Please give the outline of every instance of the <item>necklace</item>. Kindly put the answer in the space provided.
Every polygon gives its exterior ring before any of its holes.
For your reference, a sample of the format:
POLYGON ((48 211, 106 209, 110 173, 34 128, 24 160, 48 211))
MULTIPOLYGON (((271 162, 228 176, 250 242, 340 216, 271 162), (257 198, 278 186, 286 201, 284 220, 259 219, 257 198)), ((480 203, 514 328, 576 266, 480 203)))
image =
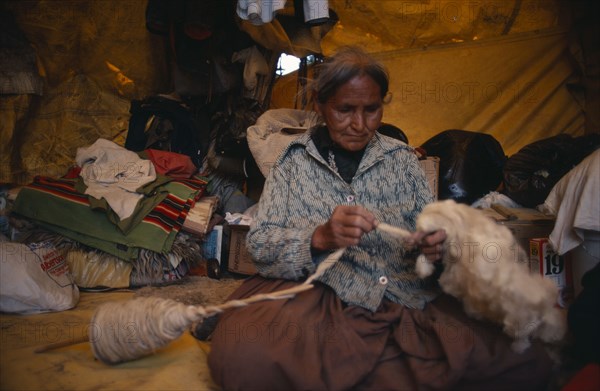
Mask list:
POLYGON ((330 167, 331 168, 336 172, 338 172, 337 166, 335 162, 335 156, 331 149, 329 149, 328 154, 328 163, 330 167))

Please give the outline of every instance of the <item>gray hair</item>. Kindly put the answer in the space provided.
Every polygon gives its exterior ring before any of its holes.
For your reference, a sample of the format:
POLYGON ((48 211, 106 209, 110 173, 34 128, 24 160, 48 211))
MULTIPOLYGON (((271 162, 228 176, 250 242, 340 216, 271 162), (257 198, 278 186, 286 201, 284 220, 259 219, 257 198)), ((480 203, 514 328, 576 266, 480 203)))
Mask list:
POLYGON ((357 76, 368 75, 378 84, 380 88, 381 98, 384 99, 388 93, 389 83, 389 76, 387 70, 382 64, 361 48, 353 46, 347 46, 339 49, 333 56, 329 57, 322 63, 318 65, 316 79, 311 82, 312 100, 316 103, 323 104, 336 93, 337 89, 345 83, 357 76))

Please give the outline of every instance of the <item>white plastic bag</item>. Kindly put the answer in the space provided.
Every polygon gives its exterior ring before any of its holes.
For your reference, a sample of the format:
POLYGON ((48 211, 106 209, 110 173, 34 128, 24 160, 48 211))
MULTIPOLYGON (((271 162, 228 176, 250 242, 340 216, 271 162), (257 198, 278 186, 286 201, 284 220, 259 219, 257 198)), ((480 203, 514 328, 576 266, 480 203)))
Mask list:
POLYGON ((35 313, 67 310, 74 307, 79 302, 79 290, 73 280, 63 253, 46 242, 27 245, 11 242, 1 242, 0 247, 0 311, 15 313, 35 313))

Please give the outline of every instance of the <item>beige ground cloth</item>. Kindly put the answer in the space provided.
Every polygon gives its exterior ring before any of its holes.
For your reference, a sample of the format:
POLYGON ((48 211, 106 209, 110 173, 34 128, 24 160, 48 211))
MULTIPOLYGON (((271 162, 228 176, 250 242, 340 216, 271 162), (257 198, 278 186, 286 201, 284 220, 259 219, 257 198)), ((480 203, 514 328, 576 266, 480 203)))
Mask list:
MULTIPOLYGON (((97 293, 82 292, 78 305, 70 311, 23 316, 0 313, 0 390, 87 390, 92 389, 117 390, 218 390, 211 379, 205 362, 209 345, 197 340, 188 332, 155 354, 135 361, 113 366, 109 366, 95 359, 88 342, 41 353, 34 353, 35 348, 51 343, 78 338, 87 335, 91 318, 98 305, 109 301, 131 299, 136 293, 123 291, 97 293)), ((194 277, 187 281, 172 287, 165 287, 154 290, 157 296, 175 298, 185 297, 187 302, 219 301, 236 286, 237 282, 223 283, 201 277, 194 277), (209 296, 200 293, 207 285, 213 288, 209 296)), ((154 289, 145 288, 137 294, 149 295, 154 289)))

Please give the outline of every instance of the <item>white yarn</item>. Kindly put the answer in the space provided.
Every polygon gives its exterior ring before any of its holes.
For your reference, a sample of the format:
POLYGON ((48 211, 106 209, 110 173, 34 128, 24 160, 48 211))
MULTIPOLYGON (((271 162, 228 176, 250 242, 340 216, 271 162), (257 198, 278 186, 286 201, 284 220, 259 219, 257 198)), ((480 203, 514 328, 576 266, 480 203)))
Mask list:
POLYGON ((123 302, 114 302, 101 305, 96 311, 92 319, 90 329, 90 341, 95 357, 107 364, 115 364, 136 359, 153 353, 178 337, 194 323, 230 308, 242 307, 258 301, 284 299, 293 298, 297 293, 313 288, 311 282, 320 276, 340 258, 345 249, 339 249, 326 258, 317 268, 316 272, 303 283, 291 288, 271 293, 258 294, 242 300, 231 300, 221 305, 204 307, 187 305, 173 300, 154 297, 143 297, 123 302))
POLYGON ((379 223, 377 227, 377 229, 392 236, 396 238, 399 238, 403 240, 407 240, 411 235, 411 232, 407 230, 403 229, 399 227, 395 227, 385 223, 379 223))
POLYGON ((94 355, 103 362, 113 364, 134 359, 154 352, 179 336, 188 328, 190 322, 200 320, 205 316, 201 307, 197 309, 169 299, 163 299, 155 297, 144 297, 128 301, 107 303, 99 307, 93 316, 90 330, 90 341, 94 355))
POLYGON ((319 277, 323 275, 325 271, 329 268, 336 262, 337 262, 345 250, 345 247, 337 250, 331 254, 324 260, 319 264, 314 274, 309 277, 303 284, 310 284, 314 280, 319 277))

